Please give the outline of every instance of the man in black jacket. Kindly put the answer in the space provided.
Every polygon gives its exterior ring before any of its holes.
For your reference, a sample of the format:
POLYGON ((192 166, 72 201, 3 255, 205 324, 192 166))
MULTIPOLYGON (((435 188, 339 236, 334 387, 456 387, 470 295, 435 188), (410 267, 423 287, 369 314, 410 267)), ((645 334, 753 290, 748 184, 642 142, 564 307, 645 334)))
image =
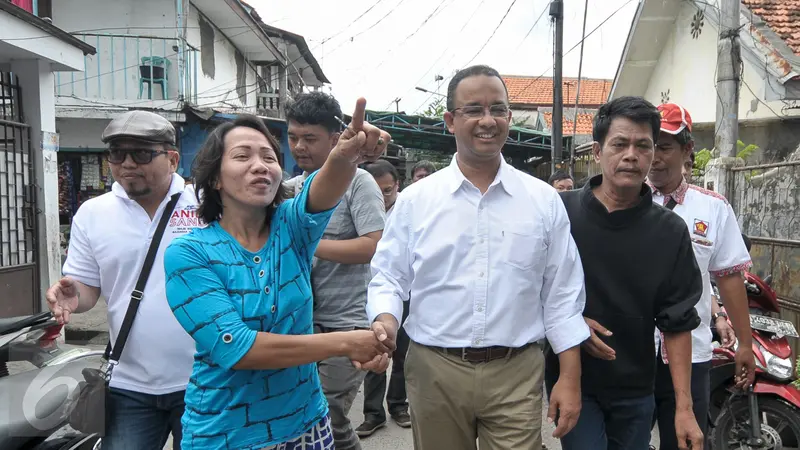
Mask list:
MULTIPOLYGON (((639 450, 648 448, 654 405, 655 348, 653 340, 655 326, 664 333, 676 395, 675 428, 683 449, 701 450, 703 437, 693 414, 690 384, 691 354, 691 331, 701 322, 694 308, 703 291, 702 278, 694 256, 687 227, 677 215, 652 201, 652 192, 644 182, 654 156, 654 147, 660 128, 660 115, 654 106, 640 97, 623 97, 602 105, 594 120, 594 158, 601 166, 603 174, 592 178, 582 189, 561 194, 570 218, 572 234, 580 253, 586 278, 586 303, 584 315, 593 335, 582 345, 582 411, 577 426, 562 439, 563 450, 639 450)), ((547 360, 546 380, 549 390, 558 378, 558 360, 550 353, 547 360)))

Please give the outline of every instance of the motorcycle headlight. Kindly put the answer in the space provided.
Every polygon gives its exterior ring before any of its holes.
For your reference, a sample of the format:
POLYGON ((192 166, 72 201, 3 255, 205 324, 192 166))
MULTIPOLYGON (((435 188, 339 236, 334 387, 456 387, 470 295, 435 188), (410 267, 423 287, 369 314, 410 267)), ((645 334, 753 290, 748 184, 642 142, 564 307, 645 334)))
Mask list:
POLYGON ((780 380, 791 380, 793 373, 793 367, 791 359, 780 358, 769 352, 757 342, 756 343, 763 356, 766 363, 766 368, 764 368, 756 358, 757 365, 767 372, 770 375, 780 380))

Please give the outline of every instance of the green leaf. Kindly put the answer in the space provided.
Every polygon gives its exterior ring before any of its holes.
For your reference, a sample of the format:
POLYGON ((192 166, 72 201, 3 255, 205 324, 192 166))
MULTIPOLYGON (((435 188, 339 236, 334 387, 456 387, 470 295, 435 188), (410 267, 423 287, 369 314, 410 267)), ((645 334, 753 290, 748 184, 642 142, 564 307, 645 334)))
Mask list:
POLYGON ((425 117, 438 118, 442 118, 445 112, 446 108, 443 97, 438 97, 430 103, 426 109, 420 114, 425 117))
POLYGON ((703 149, 695 154, 695 168, 699 171, 704 171, 708 163, 712 158, 712 152, 707 149, 703 149))

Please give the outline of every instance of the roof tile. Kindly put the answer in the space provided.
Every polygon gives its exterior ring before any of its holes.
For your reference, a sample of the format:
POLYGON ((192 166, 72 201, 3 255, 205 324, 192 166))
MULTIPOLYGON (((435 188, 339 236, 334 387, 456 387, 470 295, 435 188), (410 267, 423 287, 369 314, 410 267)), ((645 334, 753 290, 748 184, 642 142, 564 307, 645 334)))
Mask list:
POLYGON ((742 4, 748 8, 752 13, 760 17, 788 46, 796 55, 800 55, 800 0, 742 0, 742 4))
MULTIPOLYGON (((524 104, 544 106, 553 106, 553 79, 549 77, 531 77, 502 75, 509 92, 509 99, 512 104, 524 104)), ((598 107, 607 101, 614 80, 602 79, 581 79, 579 107, 598 107)), ((577 78, 564 78, 562 89, 565 105, 574 105, 577 86, 577 78)))
MULTIPOLYGON (((594 114, 588 113, 578 113, 576 135, 591 135, 593 130, 593 122, 594 114)), ((563 117, 562 124, 563 135, 571 135, 573 128, 573 114, 567 114, 563 117)), ((544 112, 543 116, 548 128, 552 127, 552 112, 544 112)))

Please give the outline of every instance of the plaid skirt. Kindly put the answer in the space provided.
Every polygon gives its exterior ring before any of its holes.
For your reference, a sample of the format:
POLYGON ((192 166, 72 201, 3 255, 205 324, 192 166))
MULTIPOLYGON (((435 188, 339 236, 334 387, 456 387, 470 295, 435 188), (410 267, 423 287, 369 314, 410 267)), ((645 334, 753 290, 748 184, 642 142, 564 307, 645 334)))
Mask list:
POLYGON ((263 450, 334 450, 334 440, 329 417, 326 416, 305 433, 298 437, 289 441, 264 448, 263 450))

